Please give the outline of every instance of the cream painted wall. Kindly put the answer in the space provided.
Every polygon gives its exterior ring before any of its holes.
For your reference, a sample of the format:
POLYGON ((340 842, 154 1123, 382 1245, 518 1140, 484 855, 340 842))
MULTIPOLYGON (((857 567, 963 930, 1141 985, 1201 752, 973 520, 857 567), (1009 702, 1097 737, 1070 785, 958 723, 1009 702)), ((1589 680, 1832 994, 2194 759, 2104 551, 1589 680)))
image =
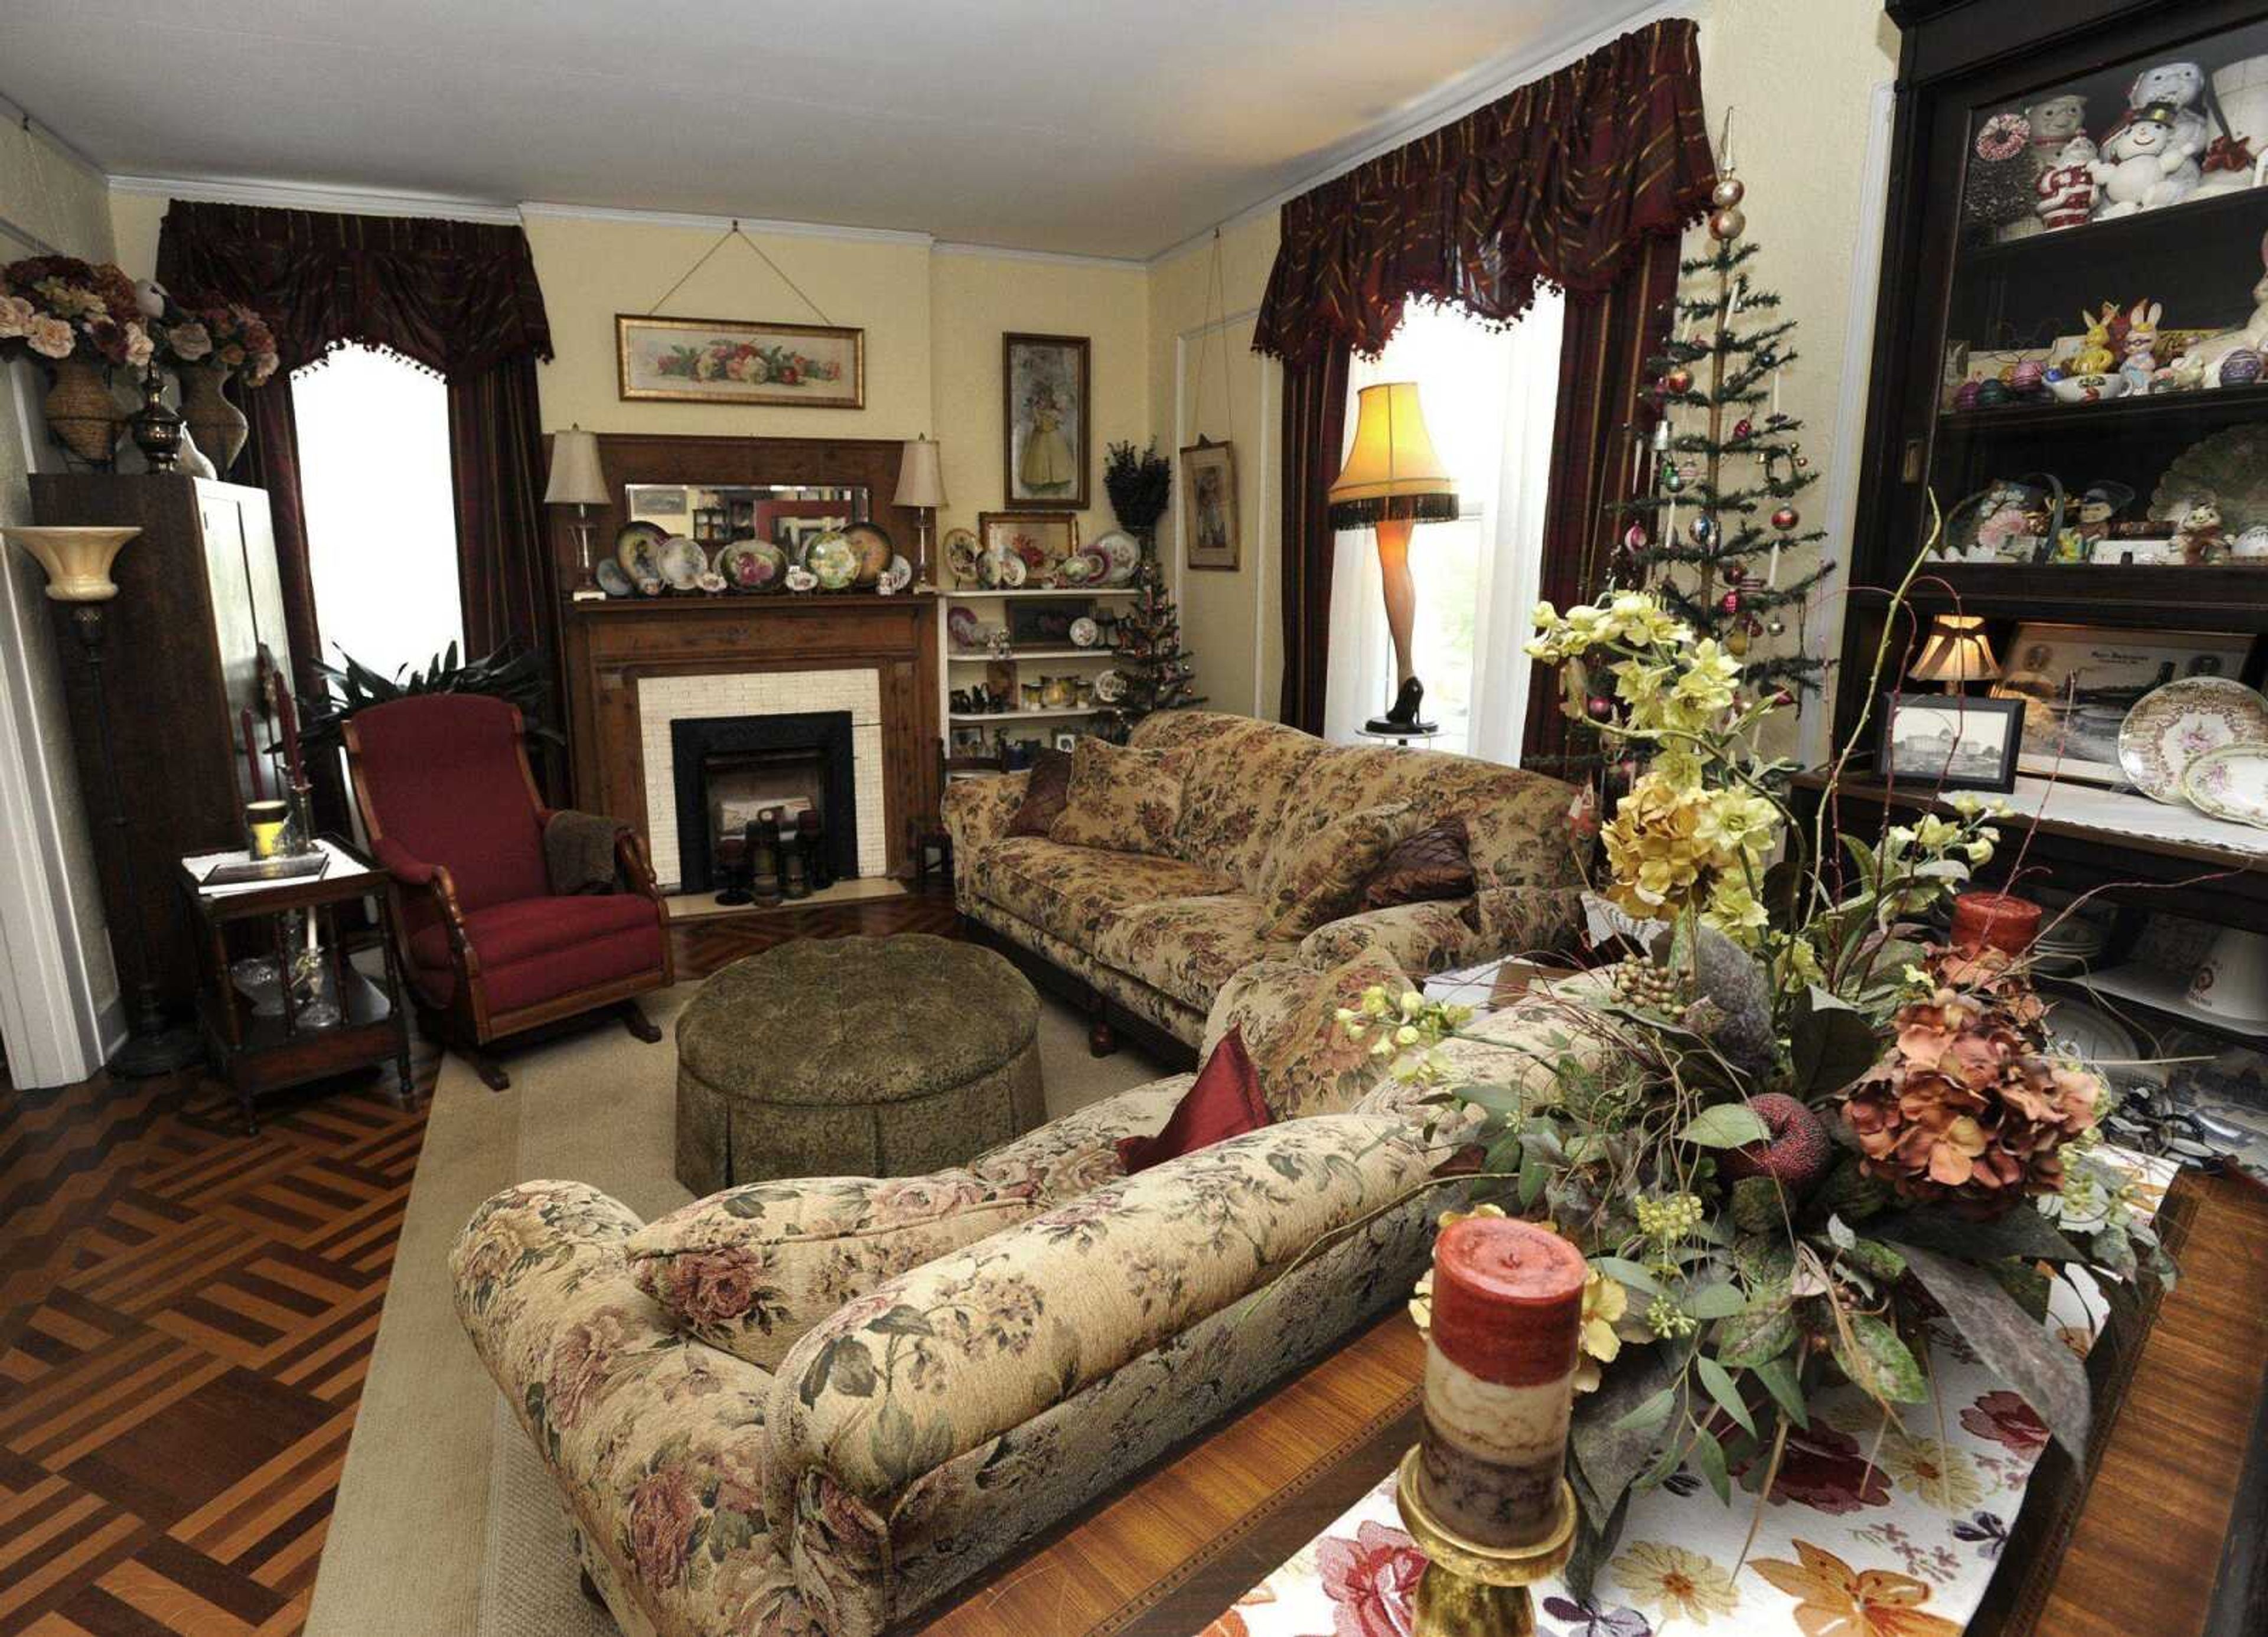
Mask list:
POLYGON ((1091 339, 1090 508, 1079 515, 1080 539, 1089 540, 1116 526, 1101 484, 1102 453, 1114 441, 1145 442, 1152 431, 1148 276, 1139 264, 1081 263, 939 250, 931 259, 932 415, 921 427, 940 440, 947 506, 939 513, 939 528, 975 524, 980 510, 1004 509, 1003 334, 1011 332, 1085 335, 1091 339))
MULTIPOLYGON (((10 546, 0 575, 0 1025, 12 1083, 26 1087, 66 1083, 92 1073, 120 1035, 117 982, 107 939, 87 824, 77 776, 42 572, 26 554, 10 546)), ((114 250, 104 180, 40 136, 11 128, 0 133, 0 216, 57 250, 93 261, 110 260, 114 250)), ((44 382, 33 364, 20 362, 0 369, 0 525, 29 520, 28 471, 58 466, 38 415, 44 382)), ((12 261, 41 249, 0 228, 0 260, 12 261)))
MULTIPOLYGON (((1845 341, 1855 303, 1871 304, 1875 269, 1852 268, 1862 211, 1879 211, 1881 200, 1859 198, 1872 91, 1895 77, 1897 36, 1875 0, 1697 0, 1675 11, 1699 19, 1705 97, 1714 126, 1735 107, 1734 159, 1748 190, 1749 235, 1763 246, 1752 268, 1756 281, 1779 291, 1802 357, 1784 373, 1783 408, 1808 423, 1799 439, 1821 479, 1806 501, 1813 522, 1829 522, 1830 475, 1842 444, 1859 439, 1862 427, 1840 424, 1845 341)), ((1264 473, 1243 466, 1246 569, 1237 576, 1193 575, 1185 585, 1183 627, 1197 654, 1199 682, 1225 708, 1251 708, 1240 701, 1256 686, 1264 715, 1273 716, 1281 679, 1280 580, 1275 569, 1281 466, 1273 448, 1264 473), (1263 538, 1270 562, 1256 572, 1253 549, 1263 538)), ((1176 405, 1191 401, 1196 331, 1214 311, 1246 315, 1260 300, 1278 236, 1275 211, 1232 224, 1221 237, 1226 302, 1208 300, 1211 246, 1203 242, 1152 266, 1150 300, 1152 356, 1152 415, 1162 441, 1172 438, 1176 405)), ((1237 441, 1276 437, 1275 366, 1249 359, 1239 385, 1237 441), (1267 382, 1268 425, 1260 427, 1250 400, 1267 382)), ((1814 623, 1814 648, 1832 654, 1839 628, 1839 606, 1830 604, 1814 623)), ((1250 318, 1232 326, 1248 346, 1250 318)))

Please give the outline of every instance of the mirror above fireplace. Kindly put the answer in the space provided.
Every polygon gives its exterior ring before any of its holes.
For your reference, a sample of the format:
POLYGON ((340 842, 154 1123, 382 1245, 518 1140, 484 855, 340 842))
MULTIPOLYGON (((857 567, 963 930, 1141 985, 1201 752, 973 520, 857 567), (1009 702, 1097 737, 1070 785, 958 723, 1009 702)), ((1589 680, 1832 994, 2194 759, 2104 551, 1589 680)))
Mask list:
POLYGON ((754 539, 781 547, 796 562, 807 536, 840 530, 871 518, 870 489, 862 484, 704 484, 631 482, 623 487, 629 521, 652 523, 671 535, 684 535, 706 547, 754 539))

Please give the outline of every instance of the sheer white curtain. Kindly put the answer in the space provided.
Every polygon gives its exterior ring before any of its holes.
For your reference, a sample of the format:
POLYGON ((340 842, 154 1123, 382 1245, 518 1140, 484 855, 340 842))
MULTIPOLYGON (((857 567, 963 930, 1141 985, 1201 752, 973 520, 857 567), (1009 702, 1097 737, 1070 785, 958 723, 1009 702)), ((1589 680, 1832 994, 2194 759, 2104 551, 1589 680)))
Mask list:
MULTIPOLYGON (((1410 556, 1418 599, 1413 660, 1427 688, 1426 712, 1442 724, 1439 747, 1507 762, 1517 761, 1526 704, 1529 663, 1521 650, 1537 584, 1547 473, 1555 409, 1563 309, 1558 296, 1544 290, 1527 315, 1509 329, 1493 332, 1452 308, 1414 305, 1379 361, 1355 360, 1350 380, 1349 441, 1356 426, 1351 394, 1377 381, 1416 380, 1435 447, 1455 478, 1462 513, 1456 522, 1422 524, 1413 536, 1410 556)), ((1340 532, 1334 571, 1326 736, 1344 742, 1392 701, 1394 674, 1373 538, 1367 528, 1340 532)))

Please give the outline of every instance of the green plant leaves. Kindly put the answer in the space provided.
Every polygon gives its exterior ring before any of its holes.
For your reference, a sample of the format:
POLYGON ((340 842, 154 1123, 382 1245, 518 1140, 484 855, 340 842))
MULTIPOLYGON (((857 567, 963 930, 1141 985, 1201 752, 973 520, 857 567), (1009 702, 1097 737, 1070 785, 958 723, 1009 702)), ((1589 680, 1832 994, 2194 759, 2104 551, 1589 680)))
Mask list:
POLYGON ((1771 1359, 1751 1367, 1752 1372, 1764 1385, 1780 1408, 1799 1428, 1808 1429, 1808 1420, 1800 1378, 1794 1365, 1785 1357, 1771 1359))
POLYGON ((2090 1417, 2089 1391, 2082 1363, 1986 1270, 1925 1248, 1908 1246, 1907 1265, 1984 1365, 2022 1397, 2074 1458, 2084 1462, 2090 1417))
POLYGON ((1848 1338, 1839 1332, 1834 1337, 1832 1356, 1854 1384, 1879 1400, 1894 1403, 1923 1401, 1927 1396, 1927 1384, 1918 1361, 1890 1325, 1877 1317, 1861 1314, 1848 1318, 1848 1338))
POLYGON ((1984 1221, 1970 1221, 1938 1209, 1908 1209, 1878 1219, 1873 1225, 1874 1236, 1905 1247, 1918 1247, 1955 1257, 1967 1263, 1981 1263, 2004 1257, 2063 1262, 2084 1262, 2085 1255, 2028 1203, 2021 1203, 1999 1217, 1984 1221))
POLYGON ((1883 1040, 1867 1016, 1815 984, 1797 998, 1788 1018, 1792 1093, 1807 1100, 1841 1090, 1865 1075, 1879 1058, 1883 1040))
POLYGON ((1695 1358, 1697 1371, 1705 1391, 1721 1409, 1753 1437, 1756 1432, 1756 1427, 1751 1413, 1742 1398, 1732 1375, 1719 1360, 1700 1354, 1695 1358))
POLYGON ((1761 1117, 1744 1103, 1723 1103, 1704 1109, 1675 1134, 1678 1140, 1697 1146, 1716 1149, 1729 1149, 1770 1139, 1770 1132, 1761 1117))
POLYGON ((1673 1405, 1681 1368, 1668 1347, 1626 1347, 1616 1368, 1607 1373, 1598 1391, 1579 1398, 1571 1424, 1570 1441, 1587 1520, 1595 1530, 1605 1528, 1657 1447, 1659 1426, 1673 1405), (1631 1413, 1646 1406, 1654 1419, 1631 1413))
POLYGON ((1719 1321, 1712 1338, 1719 1358, 1732 1366, 1753 1369, 1785 1353, 1798 1340, 1800 1327, 1786 1286, 1761 1296, 1741 1310, 1719 1321))

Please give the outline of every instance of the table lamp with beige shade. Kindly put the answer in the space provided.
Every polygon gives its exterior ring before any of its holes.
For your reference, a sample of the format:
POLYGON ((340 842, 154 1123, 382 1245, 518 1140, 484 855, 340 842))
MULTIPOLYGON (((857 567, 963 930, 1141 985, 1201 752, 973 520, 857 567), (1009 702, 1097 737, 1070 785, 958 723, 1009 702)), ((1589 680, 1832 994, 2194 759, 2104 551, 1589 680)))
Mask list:
POLYGON ((1395 382, 1367 385, 1359 392, 1357 432, 1341 472, 1329 489, 1329 521, 1333 529, 1374 528, 1389 629, 1395 657, 1397 693, 1389 711, 1367 722, 1365 731, 1381 736, 1431 734, 1436 724, 1419 719, 1425 688, 1414 672, 1412 656, 1415 592, 1408 556, 1413 527, 1418 522, 1454 520, 1459 514, 1454 481, 1435 451, 1423 417, 1417 383, 1395 382))
POLYGON ((606 595, 593 579, 589 508, 608 505, 610 497, 602 472, 596 434, 572 424, 570 429, 554 434, 545 502, 549 504, 574 506, 581 573, 571 598, 577 602, 603 600, 606 595))
MULTIPOLYGON (((113 936, 137 936, 145 924, 133 848, 126 833, 130 821, 118 774, 105 685, 107 628, 106 607, 120 592, 109 569, 121 549, 142 532, 138 526, 11 526, 0 531, 37 560, 47 576, 46 597, 70 606, 70 622, 85 661, 105 788, 98 794, 113 841, 123 900, 112 928, 113 936)), ((125 963, 138 972, 129 1001, 129 1038, 107 1061, 114 1075, 145 1077, 181 1069, 202 1056, 202 1042, 193 1031, 167 1025, 148 959, 125 963)))
POLYGON ((2000 675, 2000 668, 1984 631, 1982 617, 1962 614, 1942 614, 1935 616, 1921 652, 1908 674, 1910 680, 1941 684, 1948 694, 1960 692, 1965 683, 1994 679, 2000 675))
POLYGON ((931 583, 929 554, 931 528, 935 512, 947 503, 942 481, 940 444, 924 435, 903 443, 900 474, 894 504, 916 510, 918 515, 915 585, 926 588, 931 583))

